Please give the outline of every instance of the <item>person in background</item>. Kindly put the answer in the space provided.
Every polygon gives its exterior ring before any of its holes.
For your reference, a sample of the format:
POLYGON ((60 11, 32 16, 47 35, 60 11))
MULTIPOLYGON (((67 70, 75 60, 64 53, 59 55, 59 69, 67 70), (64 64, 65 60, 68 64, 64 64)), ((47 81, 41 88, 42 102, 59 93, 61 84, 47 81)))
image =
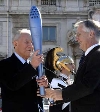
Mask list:
POLYGON ((100 22, 88 19, 86 20, 75 23, 75 27, 77 27, 76 36, 76 40, 78 41, 80 49, 84 51, 85 53, 85 57, 84 59, 79 66, 74 79, 74 83, 71 85, 61 90, 53 90, 49 88, 45 88, 46 94, 44 97, 46 97, 54 99, 54 101, 59 100, 66 102, 72 101, 71 102, 71 112, 100 112, 100 42, 100 22))
MULTIPOLYGON (((39 64, 43 62, 43 56, 42 54, 38 55, 39 50, 33 52, 32 38, 31 37, 30 30, 24 29, 17 31, 16 35, 13 37, 12 41, 14 49, 14 53, 9 58, 1 60, 0 63, 0 69, 1 67, 0 74, 1 91, 2 101, 2 112, 39 112, 38 104, 40 103, 41 104, 42 102, 42 98, 38 103, 37 90, 38 86, 37 85, 36 78, 38 75, 37 66, 38 68, 39 64), (28 60, 28 59, 31 55, 31 61, 28 60), (33 55, 30 54, 34 53, 33 54, 33 55)), ((41 76, 42 84, 45 85, 44 79, 45 81, 45 76, 43 76, 42 78, 41 76)))
MULTIPOLYGON (((71 81, 70 76, 73 72, 75 68, 74 62, 72 58, 69 56, 59 56, 56 54, 60 52, 59 51, 63 48, 57 47, 55 48, 54 48, 49 51, 48 52, 46 57, 45 66, 46 70, 45 71, 46 76, 50 84, 50 87, 54 89, 61 89, 66 87, 72 83, 72 79, 71 81), (57 74, 56 72, 61 72, 57 74), (63 63, 64 65, 64 66, 62 65, 63 63)), ((69 112, 69 101, 68 103, 56 102, 57 103, 53 105, 52 103, 53 103, 52 100, 48 100, 51 101, 50 103, 49 112, 69 112)))

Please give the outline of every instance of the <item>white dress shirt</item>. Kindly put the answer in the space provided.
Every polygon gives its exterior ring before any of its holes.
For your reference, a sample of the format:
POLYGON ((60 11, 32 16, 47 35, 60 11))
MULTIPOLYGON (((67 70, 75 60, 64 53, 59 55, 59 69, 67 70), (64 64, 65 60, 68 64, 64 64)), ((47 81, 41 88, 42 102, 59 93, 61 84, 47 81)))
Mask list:
POLYGON ((26 61, 29 65, 29 60, 28 59, 26 60, 24 59, 15 52, 14 53, 19 60, 24 64, 26 61))
POLYGON ((85 56, 95 47, 99 45, 100 44, 94 44, 94 45, 88 48, 85 53, 85 56))

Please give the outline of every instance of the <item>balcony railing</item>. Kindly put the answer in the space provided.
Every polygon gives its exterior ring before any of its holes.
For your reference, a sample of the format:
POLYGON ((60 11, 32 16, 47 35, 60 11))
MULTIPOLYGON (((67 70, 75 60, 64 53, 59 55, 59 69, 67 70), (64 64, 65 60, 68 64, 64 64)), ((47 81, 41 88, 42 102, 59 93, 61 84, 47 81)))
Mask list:
POLYGON ((41 0, 41 5, 56 5, 56 0, 41 0))
POLYGON ((97 6, 95 5, 99 6, 98 5, 100 6, 100 0, 89 0, 89 6, 97 6))

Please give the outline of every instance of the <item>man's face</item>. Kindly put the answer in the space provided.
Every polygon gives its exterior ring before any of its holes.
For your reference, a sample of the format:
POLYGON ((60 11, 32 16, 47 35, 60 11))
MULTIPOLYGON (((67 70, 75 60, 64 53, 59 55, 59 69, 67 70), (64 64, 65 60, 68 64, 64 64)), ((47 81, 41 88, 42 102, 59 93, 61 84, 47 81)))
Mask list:
POLYGON ((90 37, 90 33, 88 32, 83 31, 82 27, 83 29, 83 24, 79 25, 79 27, 77 29, 76 35, 76 39, 78 42, 81 50, 82 49, 84 51, 86 51, 90 46, 90 41, 91 43, 90 37))
POLYGON ((23 33, 21 34, 19 39, 14 41, 15 52, 17 52, 20 56, 26 60, 27 59, 30 57, 31 53, 33 50, 32 40, 30 35, 26 33, 23 33))

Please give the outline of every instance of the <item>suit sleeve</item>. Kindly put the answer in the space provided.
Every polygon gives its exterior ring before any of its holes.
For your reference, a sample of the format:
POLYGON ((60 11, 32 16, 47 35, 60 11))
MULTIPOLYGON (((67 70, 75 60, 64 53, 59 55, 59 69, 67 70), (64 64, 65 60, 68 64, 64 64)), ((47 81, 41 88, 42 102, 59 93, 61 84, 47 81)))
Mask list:
POLYGON ((77 82, 76 80, 73 84, 62 90, 62 95, 63 99, 65 102, 77 100, 81 98, 91 94, 96 91, 100 88, 100 53, 98 52, 96 53, 94 53, 91 57, 90 56, 86 62, 86 66, 84 70, 78 72, 77 76, 75 77, 78 77, 77 82))

